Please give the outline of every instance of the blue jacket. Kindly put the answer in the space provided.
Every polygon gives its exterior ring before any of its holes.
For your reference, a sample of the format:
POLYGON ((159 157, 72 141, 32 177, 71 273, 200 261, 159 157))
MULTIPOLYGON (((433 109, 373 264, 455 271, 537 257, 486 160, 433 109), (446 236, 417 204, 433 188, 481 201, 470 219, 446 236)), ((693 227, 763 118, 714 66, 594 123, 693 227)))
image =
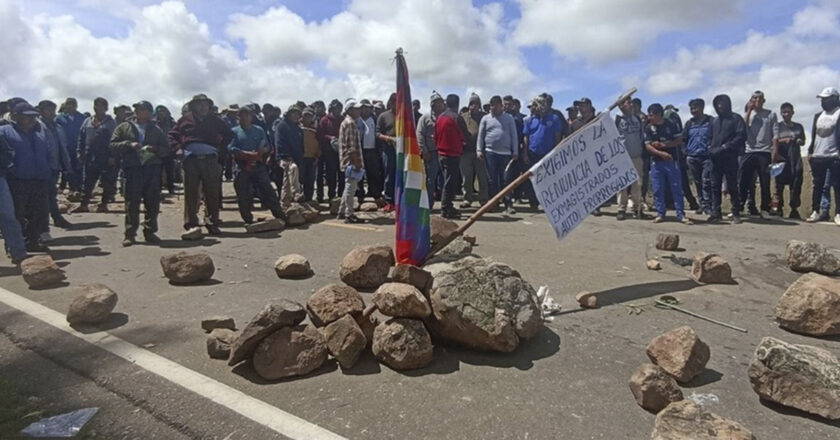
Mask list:
POLYGON ((0 127, 0 135, 11 147, 14 151, 14 168, 9 177, 19 179, 49 180, 52 176, 52 170, 50 166, 50 154, 46 131, 41 124, 36 124, 34 129, 27 133, 20 130, 17 124, 14 123, 0 127))
POLYGON ((67 171, 72 170, 69 154, 67 148, 67 139, 63 129, 57 125, 55 121, 48 121, 41 118, 40 122, 46 131, 47 139, 50 150, 50 166, 53 171, 67 171))
POLYGON ((4 178, 8 176, 10 172, 13 168, 14 162, 14 150, 4 138, 0 135, 0 178, 4 178))
POLYGON ((275 138, 275 146, 276 150, 275 157, 277 164, 281 159, 290 158, 301 167, 303 155, 303 134, 300 125, 292 123, 284 118, 276 125, 275 138))
POLYGON ((693 119, 689 119, 685 124, 683 130, 683 137, 686 143, 686 147, 687 155, 693 157, 709 157, 709 146, 711 138, 711 129, 712 117, 708 115, 703 115, 699 122, 693 119))
POLYGON ((80 135, 81 128, 86 118, 84 114, 78 112, 72 115, 67 113, 62 113, 56 118, 56 122, 64 131, 67 138, 67 145, 69 153, 75 154, 78 144, 78 139, 80 135))

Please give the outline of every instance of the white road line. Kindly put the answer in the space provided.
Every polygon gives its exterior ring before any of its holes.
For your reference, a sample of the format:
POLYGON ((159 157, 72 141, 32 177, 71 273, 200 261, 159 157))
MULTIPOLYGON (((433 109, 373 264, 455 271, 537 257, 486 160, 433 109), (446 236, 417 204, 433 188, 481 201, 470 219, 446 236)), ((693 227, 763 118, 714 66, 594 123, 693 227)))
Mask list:
POLYGON ((257 399, 233 388, 105 332, 97 332, 88 334, 80 333, 69 326, 64 315, 0 287, 0 302, 18 310, 58 329, 120 357, 146 370, 242 415, 247 418, 292 439, 313 439, 336 440, 345 438, 257 399))

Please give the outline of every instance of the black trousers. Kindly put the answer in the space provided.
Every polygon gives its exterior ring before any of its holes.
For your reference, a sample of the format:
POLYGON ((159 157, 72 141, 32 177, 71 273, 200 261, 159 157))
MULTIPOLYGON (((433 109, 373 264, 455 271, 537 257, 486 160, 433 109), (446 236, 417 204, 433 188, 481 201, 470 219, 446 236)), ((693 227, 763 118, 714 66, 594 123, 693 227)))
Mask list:
POLYGON ((343 193, 344 185, 343 175, 339 180, 339 157, 337 152, 330 147, 326 148, 322 148, 322 154, 319 161, 317 186, 317 195, 320 200, 324 195, 324 185, 326 184, 328 198, 332 199, 343 193))
POLYGON ((24 238, 27 243, 37 243, 40 239, 40 234, 48 230, 49 222, 49 180, 31 179, 7 179, 14 205, 16 217, 22 228, 24 238))
MULTIPOLYGON (((813 182, 812 203, 812 211, 820 212, 821 201, 826 183, 826 175, 830 172, 835 199, 835 214, 840 214, 840 179, 835 178, 840 172, 840 159, 828 157, 812 157, 810 161, 813 182)), ((822 214, 830 214, 826 212, 822 214)))
POLYGON ((712 187, 711 191, 712 199, 712 210, 711 215, 721 217, 722 195, 722 184, 725 177, 731 201, 731 211, 735 216, 739 216, 741 211, 741 204, 736 184, 738 177, 738 171, 739 167, 738 156, 733 154, 721 154, 711 156, 712 166, 712 187))
POLYGON ((143 225, 143 233, 155 233, 158 229, 158 216, 160 211, 161 193, 161 164, 151 164, 141 166, 126 168, 122 171, 125 177, 125 200, 126 204, 125 237, 134 237, 140 226, 140 206, 142 202, 145 213, 143 225))
POLYGON ((760 186, 761 194, 760 211, 769 211, 770 207, 770 177, 768 168, 771 162, 771 154, 762 152, 754 152, 752 153, 746 153, 741 160, 739 172, 739 186, 740 209, 743 210, 745 201, 750 197, 750 189, 753 188, 754 177, 757 173, 760 186))
POLYGON ((167 190, 171 193, 175 190, 175 155, 171 155, 162 159, 161 172, 161 177, 164 178, 165 176, 167 190))
POLYGON ((366 194, 374 199, 377 199, 382 196, 384 179, 382 157, 378 149, 375 148, 371 149, 363 149, 363 161, 366 173, 365 176, 365 180, 367 187, 366 194))
MULTIPOLYGON (((268 208, 277 219, 283 216, 277 194, 271 186, 271 180, 269 176, 267 165, 257 162, 251 170, 240 169, 234 181, 234 187, 236 192, 239 211, 242 218, 247 224, 253 222, 253 189, 256 188, 263 207, 268 208)), ((277 170, 282 171, 278 166, 277 170)), ((282 176, 280 180, 282 186, 282 176)))
POLYGON ((82 204, 88 204, 90 201, 97 182, 101 181, 103 190, 102 202, 106 202, 114 197, 116 193, 116 189, 117 171, 115 167, 88 162, 85 166, 84 173, 84 183, 82 200, 82 204))
POLYGON ((798 209, 801 205, 801 193, 803 181, 803 165, 800 146, 795 144, 791 146, 779 144, 779 155, 784 159, 785 167, 781 175, 777 176, 775 180, 776 193, 779 204, 779 211, 781 212, 784 205, 784 187, 789 185, 790 189, 790 201, 789 205, 791 209, 798 209))
POLYGON ((443 176, 444 185, 442 198, 441 202, 443 210, 453 209, 455 197, 461 185, 460 162, 460 157, 452 157, 440 156, 441 171, 443 176))

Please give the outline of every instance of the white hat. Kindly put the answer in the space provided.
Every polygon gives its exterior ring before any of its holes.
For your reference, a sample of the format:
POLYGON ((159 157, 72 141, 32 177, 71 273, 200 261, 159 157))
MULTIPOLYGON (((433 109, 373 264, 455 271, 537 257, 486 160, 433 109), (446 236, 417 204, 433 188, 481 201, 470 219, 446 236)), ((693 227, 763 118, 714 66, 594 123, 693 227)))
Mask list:
POLYGON ((821 93, 817 95, 817 98, 827 98, 833 96, 840 96, 840 93, 836 88, 832 87, 827 87, 823 89, 821 93))
POLYGON ((357 102, 354 98, 349 98, 345 101, 344 106, 344 110, 347 111, 353 108, 359 108, 359 106, 357 102))

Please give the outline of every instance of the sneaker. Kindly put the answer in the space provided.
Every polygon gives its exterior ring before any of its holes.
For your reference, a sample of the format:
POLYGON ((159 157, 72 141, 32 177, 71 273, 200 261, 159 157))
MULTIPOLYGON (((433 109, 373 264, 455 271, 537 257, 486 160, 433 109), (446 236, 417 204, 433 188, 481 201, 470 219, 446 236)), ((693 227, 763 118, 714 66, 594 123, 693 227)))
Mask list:
POLYGON ((749 216, 752 217, 760 217, 760 214, 758 210, 754 207, 750 207, 748 210, 749 216))
POLYGON ((144 237, 144 241, 148 243, 160 243, 161 239, 154 233, 150 232, 145 232, 143 233, 144 237))
POLYGON ((616 220, 621 221, 625 220, 626 218, 626 213, 622 211, 619 211, 616 215, 616 220))
POLYGON ((79 213, 86 213, 90 212, 88 204, 82 203, 84 204, 79 205, 74 211, 74 212, 79 213))
POLYGON ((840 213, 837 213, 834 218, 834 223, 839 226, 840 226, 840 213))
POLYGON ((26 251, 29 252, 49 252, 49 248, 47 246, 40 242, 31 242, 26 244, 26 251))
POLYGON ((129 247, 136 243, 136 239, 133 237, 125 237, 122 242, 122 246, 125 247, 129 247))
POLYGON ((722 218, 720 216, 712 215, 708 217, 707 222, 707 223, 714 224, 720 223, 722 220, 722 218))
POLYGON ((459 207, 463 209, 464 208, 469 208, 472 206, 472 202, 465 200, 460 203, 459 207))
POLYGON ((650 206, 645 202, 644 201, 641 205, 641 211, 645 212, 650 211, 650 206))
POLYGON ((685 225, 694 225, 694 222, 689 218, 685 217, 679 221, 685 225))
POLYGON ((219 227, 214 224, 206 224, 205 227, 210 235, 217 235, 221 234, 221 231, 219 227))
POLYGON ((203 233, 200 227, 194 227, 182 233, 181 238, 183 240, 189 241, 200 240, 204 237, 203 233))
POLYGON ((355 224, 364 223, 364 220, 363 220, 353 215, 347 217, 344 221, 344 223, 351 224, 355 224))
POLYGON ((761 219, 766 220, 770 220, 771 218, 770 213, 766 211, 761 211, 760 214, 759 213, 761 219))
POLYGON ((21 264, 24 260, 30 257, 30 255, 26 254, 18 258, 11 258, 11 261, 13 265, 17 266, 21 264))
POLYGON ((649 219, 649 216, 645 213, 642 211, 636 211, 634 214, 634 218, 638 220, 645 220, 649 219))
POLYGON ((68 229, 72 227, 72 223, 62 217, 61 217, 53 223, 55 226, 64 229, 68 229))
POLYGON ((45 243, 48 242, 53 241, 53 238, 49 232, 44 232, 39 236, 40 241, 45 243))
POLYGON ((99 213, 108 213, 109 211, 107 203, 100 203, 97 207, 96 212, 99 213))
POLYGON ((733 216, 732 219, 732 224, 741 224, 742 222, 740 216, 733 216))
POLYGON ((601 208, 596 208, 591 214, 596 217, 599 217, 603 215, 603 214, 600 209, 601 208))
POLYGON ((516 210, 512 206, 506 208, 505 213, 508 215, 514 215, 516 214, 516 210))
POLYGON ((338 214, 336 218, 338 220, 344 220, 346 218, 345 215, 346 214, 338 214))
POLYGON ((788 217, 790 219, 801 220, 801 216, 800 215, 796 209, 792 209, 789 214, 788 217))
POLYGON ((665 218, 661 216, 657 216, 651 221, 654 223, 660 223, 664 222, 665 218))
POLYGON ((734 214, 733 213, 729 213, 728 215, 727 213, 727 218, 731 220, 734 218, 734 214))
POLYGON ((820 215, 817 211, 813 211, 811 215, 806 219, 806 222, 812 223, 816 222, 820 220, 820 215))
POLYGON ((826 212, 825 212, 821 214, 817 220, 819 222, 826 222, 830 220, 829 214, 826 212))
POLYGON ((386 213, 394 211, 394 205, 391 203, 387 203, 383 206, 382 211, 386 213))
POLYGON ((694 211, 696 215, 704 215, 706 212, 706 210, 702 208, 699 208, 694 211))

